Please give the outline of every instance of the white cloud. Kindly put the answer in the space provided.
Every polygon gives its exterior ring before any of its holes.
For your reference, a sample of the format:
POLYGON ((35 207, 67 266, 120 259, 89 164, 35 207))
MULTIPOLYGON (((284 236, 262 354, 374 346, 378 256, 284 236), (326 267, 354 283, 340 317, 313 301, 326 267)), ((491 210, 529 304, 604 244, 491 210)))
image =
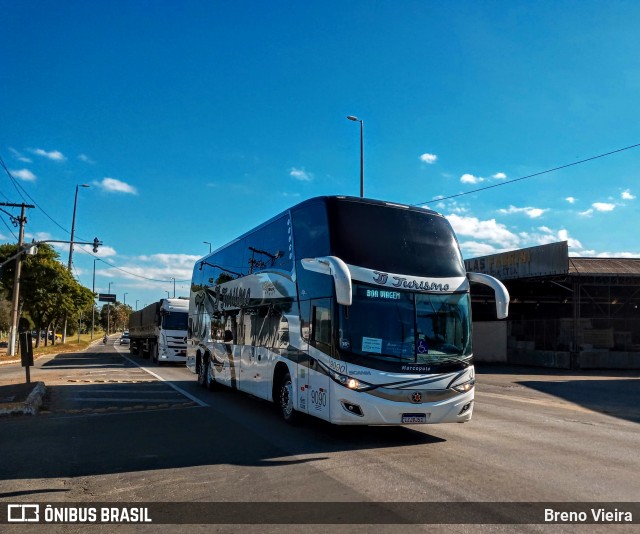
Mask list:
POLYGON ((490 244, 471 241, 467 242, 461 242, 460 246, 463 252, 463 256, 466 258, 476 257, 489 255, 498 252, 498 249, 490 244))
POLYGON ((451 214, 446 216, 457 234, 459 235, 470 236, 476 239, 483 239, 498 244, 502 248, 515 247, 519 244, 520 240, 518 236, 507 229, 505 225, 498 223, 493 219, 482 221, 475 217, 465 216, 460 216, 456 214, 451 214))
POLYGON ((631 252, 602 252, 595 255, 596 257, 600 257, 607 258, 607 257, 614 258, 636 258, 640 257, 640 252, 635 253, 631 252))
POLYGON ((579 215, 587 217, 589 217, 593 214, 594 210, 590 208, 584 211, 580 212, 579 211, 579 215))
POLYGON ((15 149, 10 147, 9 149, 13 154, 16 159, 22 162, 27 163, 32 163, 32 160, 21 153, 15 149))
POLYGON ((137 195, 137 189, 129 184, 113 178, 106 177, 100 182, 95 182, 94 180, 94 185, 108 192, 113 192, 131 194, 137 195))
POLYGON ((10 171, 13 176, 22 180, 31 182, 36 180, 36 175, 31 172, 30 170, 26 169, 21 169, 19 170, 12 170, 10 171))
MULTIPOLYGON (((190 280, 193 272, 194 265, 200 256, 184 254, 174 254, 158 253, 160 254, 147 255, 136 257, 121 265, 118 265, 119 269, 104 269, 101 274, 114 277, 136 280, 137 285, 140 284, 144 285, 144 279, 139 278, 141 277, 148 279, 163 280, 167 281, 174 277, 177 280, 190 280)), ((158 283, 154 283, 151 287, 155 287, 158 283)))
POLYGON ((95 160, 94 162, 90 157, 85 154, 79 154, 78 157, 78 159, 86 163, 91 164, 95 164, 95 160))
POLYGON ((60 152, 56 150, 48 152, 42 149, 32 149, 31 152, 39 156, 41 156, 54 161, 63 161, 67 158, 60 152))
POLYGON ((471 174, 465 173, 460 178, 460 182, 463 183, 472 184, 476 184, 482 182, 484 179, 480 177, 477 177, 471 174))
POLYGON ((502 172, 495 173, 497 174, 492 175, 492 178, 497 179, 506 179, 507 177, 507 175, 506 174, 502 172))
POLYGON ((615 204, 609 203, 608 203, 597 202, 592 204, 592 207, 596 210, 602 212, 607 212, 612 211, 616 208, 615 204))
POLYGON ((98 252, 96 253, 93 252, 93 246, 85 245, 78 245, 74 245, 74 249, 77 248, 81 249, 89 254, 102 258, 114 257, 117 256, 117 252, 113 247, 101 245, 98 248, 98 252))
POLYGON ((621 198, 625 200, 633 200, 637 197, 635 195, 631 194, 630 190, 628 189, 621 193, 621 198))
POLYGON ((419 159, 423 162, 427 164, 433 164, 437 161, 437 156, 435 154, 425 153, 421 155, 419 159))
POLYGON ((519 208, 511 205, 508 209, 500 209, 499 212, 503 214, 523 213, 527 215, 528 217, 533 218, 537 218, 543 215, 549 209, 544 209, 531 207, 527 207, 519 208))
POLYGON ((304 181, 307 182, 311 181, 313 177, 312 174, 305 171, 304 168, 299 169, 300 168, 295 168, 295 167, 291 169, 289 174, 294 178, 300 181, 304 181))
POLYGON ((568 203, 573 204, 577 201, 576 200, 574 197, 570 196, 564 199, 568 202, 568 203))
POLYGON ((560 241, 567 241, 570 248, 577 249, 582 249, 582 245, 580 241, 569 236, 569 232, 565 229, 562 229, 557 232, 557 236, 560 241))

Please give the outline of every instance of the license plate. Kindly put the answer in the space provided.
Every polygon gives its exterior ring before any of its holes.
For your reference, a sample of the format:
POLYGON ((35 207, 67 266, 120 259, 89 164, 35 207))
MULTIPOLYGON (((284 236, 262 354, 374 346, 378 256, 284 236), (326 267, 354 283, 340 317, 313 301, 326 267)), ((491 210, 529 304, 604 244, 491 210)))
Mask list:
POLYGON ((427 419, 425 414, 402 414, 402 424, 415 424, 426 423, 426 419, 427 419))

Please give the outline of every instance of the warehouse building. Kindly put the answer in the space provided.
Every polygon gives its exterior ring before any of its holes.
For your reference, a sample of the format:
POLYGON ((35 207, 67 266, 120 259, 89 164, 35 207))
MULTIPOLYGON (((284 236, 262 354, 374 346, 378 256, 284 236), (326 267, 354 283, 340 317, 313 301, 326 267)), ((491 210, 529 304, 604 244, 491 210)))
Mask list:
POLYGON ((477 361, 488 361, 568 369, 640 369, 640 258, 599 258, 569 257, 568 243, 564 241, 546 245, 465 260, 467 271, 489 274, 502 281, 509 291, 511 299, 508 319, 501 321, 495 321, 495 304, 492 293, 479 284, 472 287, 472 306, 474 325, 474 351, 477 361))

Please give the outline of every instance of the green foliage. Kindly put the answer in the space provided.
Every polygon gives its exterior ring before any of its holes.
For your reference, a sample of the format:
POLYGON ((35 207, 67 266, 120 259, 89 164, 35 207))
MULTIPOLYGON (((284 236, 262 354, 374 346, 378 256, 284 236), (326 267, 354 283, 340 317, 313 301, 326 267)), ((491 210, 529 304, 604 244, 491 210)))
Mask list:
MULTIPOLYGON (((43 244, 38 246, 38 253, 34 256, 27 256, 23 257, 20 287, 20 300, 23 312, 29 315, 38 330, 47 329, 49 325, 59 322, 66 316, 69 320, 77 322, 80 313, 93 305, 94 296, 91 290, 79 284, 63 264, 59 260, 59 255, 52 247, 43 244)), ((11 261, 3 268, 0 277, 0 282, 5 290, 6 296, 10 298, 13 290, 15 267, 15 262, 11 261)), ((0 263, 17 252, 17 245, 1 245, 0 250, 0 263)))
POLYGON ((131 306, 118 302, 113 303, 107 303, 103 305, 100 314, 100 323, 106 332, 108 328, 110 333, 121 330, 127 330, 129 317, 132 312, 131 306))

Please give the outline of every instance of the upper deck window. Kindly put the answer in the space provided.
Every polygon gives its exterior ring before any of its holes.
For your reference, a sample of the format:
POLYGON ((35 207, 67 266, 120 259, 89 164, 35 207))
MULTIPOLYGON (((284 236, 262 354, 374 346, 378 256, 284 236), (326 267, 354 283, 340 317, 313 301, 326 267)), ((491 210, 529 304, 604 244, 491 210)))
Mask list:
POLYGON ((335 200, 329 204, 331 253, 349 264, 382 271, 417 276, 442 277, 455 277, 466 275, 458 243, 451 225, 444 217, 426 210, 419 210, 364 203, 346 200, 335 200))

